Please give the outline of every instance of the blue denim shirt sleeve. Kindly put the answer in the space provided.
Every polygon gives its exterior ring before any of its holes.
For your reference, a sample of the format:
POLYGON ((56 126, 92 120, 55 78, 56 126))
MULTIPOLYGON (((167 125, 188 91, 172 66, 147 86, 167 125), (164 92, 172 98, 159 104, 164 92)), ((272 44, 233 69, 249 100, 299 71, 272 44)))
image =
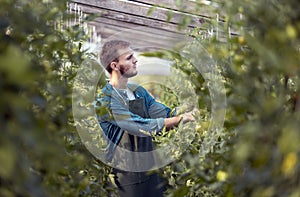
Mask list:
POLYGON ((128 133, 142 137, 151 134, 161 131, 164 125, 164 119, 161 115, 161 117, 149 118, 143 118, 135 114, 131 113, 128 109, 128 107, 123 103, 119 101, 121 100, 117 97, 113 96, 111 98, 110 108, 113 116, 113 123, 117 125, 122 129, 127 131, 128 133))

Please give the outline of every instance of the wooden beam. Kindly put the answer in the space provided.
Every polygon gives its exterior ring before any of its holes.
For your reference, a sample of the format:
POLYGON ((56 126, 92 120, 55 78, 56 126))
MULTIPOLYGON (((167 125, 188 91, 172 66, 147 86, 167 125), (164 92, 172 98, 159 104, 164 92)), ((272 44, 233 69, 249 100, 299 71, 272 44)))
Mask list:
MULTIPOLYGON (((136 48, 146 47, 153 48, 170 48, 174 47, 176 43, 183 41, 187 32, 195 27, 202 27, 202 30, 206 31, 207 29, 203 27, 203 20, 206 21, 211 20, 202 16, 181 12, 174 10, 170 2, 174 0, 151 0, 146 3, 146 0, 133 0, 129 1, 121 0, 99 0, 95 1, 91 0, 72 0, 71 7, 74 7, 75 2, 79 6, 81 11, 87 14, 98 13, 102 15, 94 19, 90 24, 96 27, 97 34, 101 36, 102 39, 112 38, 112 37, 129 40, 136 44, 136 48), (181 31, 178 30, 178 25, 184 16, 190 16, 192 20, 191 25, 181 31), (168 9, 161 7, 154 9, 152 13, 148 15, 149 9, 153 8, 154 4, 159 2, 164 3, 169 3, 168 6, 173 9, 168 9), (170 12, 174 13, 170 21, 166 20, 170 12)), ((218 38, 223 40, 227 34, 224 33, 222 21, 218 21, 222 24, 218 30, 219 34, 218 38)))
POLYGON ((216 6, 216 3, 208 3, 212 1, 207 1, 206 0, 207 4, 203 3, 205 2, 197 1, 184 0, 181 4, 176 4, 176 0, 131 0, 131 1, 139 3, 143 3, 149 5, 157 7, 161 7, 174 10, 181 12, 192 14, 202 17, 209 18, 213 18, 215 17, 214 6, 216 6), (215 5, 210 5, 213 4, 215 5))
POLYGON ((128 23, 135 24, 152 27, 158 29, 162 29, 166 31, 168 31, 180 33, 187 33, 188 29, 184 29, 180 31, 178 28, 178 25, 166 22, 167 21, 162 21, 154 19, 151 19, 143 17, 115 11, 111 10, 106 10, 88 6, 86 5, 80 5, 81 10, 85 13, 88 14, 100 13, 102 17, 98 17, 94 20, 96 21, 101 23, 101 22, 104 18, 109 19, 111 19, 117 21, 121 21, 126 22, 126 23, 126 24, 130 26, 130 24, 127 24, 128 23))
POLYGON ((206 20, 208 20, 208 18, 204 16, 202 17, 186 13, 183 13, 158 7, 150 14, 149 13, 149 8, 150 10, 153 6, 142 3, 138 3, 133 1, 101 0, 102 1, 86 0, 73 0, 71 1, 81 5, 85 5, 96 8, 100 8, 106 10, 111 10, 136 16, 138 16, 151 19, 165 22, 168 21, 169 23, 178 24, 182 22, 183 18, 188 16, 191 17, 191 21, 190 26, 193 27, 201 27, 202 23, 206 20), (172 15, 171 19, 170 15, 172 15), (167 20, 170 19, 169 21, 167 20))
POLYGON ((186 34, 180 34, 176 32, 169 31, 163 30, 165 29, 160 29, 147 26, 143 26, 136 24, 131 23, 122 21, 118 21, 111 19, 104 18, 101 18, 97 19, 90 23, 97 27, 113 28, 123 29, 124 31, 132 29, 132 30, 135 29, 139 31, 144 31, 155 34, 156 33, 167 35, 172 38, 174 37, 176 38, 180 36, 184 36, 186 34))
MULTIPOLYGON (((142 9, 141 13, 147 13, 151 6, 149 5, 141 5, 143 6, 133 4, 132 1, 110 0, 107 4, 107 0, 102 0, 97 3, 93 1, 91 5, 89 4, 90 0, 73 0, 73 2, 78 2, 77 4, 83 9, 85 13, 102 13, 102 16, 105 17, 114 19, 119 20, 123 20, 127 22, 136 23, 141 25, 145 25, 150 26, 156 28, 161 28, 170 31, 178 31, 179 33, 185 33, 189 31, 189 28, 193 28, 197 27, 204 30, 210 25, 205 25, 206 21, 207 22, 211 20, 206 18, 195 16, 191 16, 192 20, 190 26, 184 29, 180 32, 178 30, 178 25, 186 14, 174 12, 176 17, 169 21, 164 20, 161 18, 141 15, 139 12, 132 12, 129 10, 138 9, 136 10, 142 9), (122 8, 117 7, 123 5, 127 5, 126 10, 123 6, 122 8), (114 4, 116 7, 113 7, 114 4)), ((220 34, 224 33, 223 28, 224 25, 222 21, 219 21, 219 30, 218 30, 220 34)), ((157 12, 156 16, 161 16, 166 14, 166 9, 161 10, 161 9, 157 12)), ((169 0, 162 0, 165 1, 171 1, 169 0)), ((234 31, 232 34, 236 34, 234 31)))
POLYGON ((128 40, 135 44, 134 48, 165 48, 169 49, 174 47, 177 43, 182 42, 185 38, 184 34, 179 34, 174 32, 170 32, 145 26, 141 26, 122 22, 117 22, 113 20, 109 19, 102 19, 101 23, 97 21, 92 22, 91 25, 96 25, 96 31, 100 34, 102 39, 119 39, 128 40))

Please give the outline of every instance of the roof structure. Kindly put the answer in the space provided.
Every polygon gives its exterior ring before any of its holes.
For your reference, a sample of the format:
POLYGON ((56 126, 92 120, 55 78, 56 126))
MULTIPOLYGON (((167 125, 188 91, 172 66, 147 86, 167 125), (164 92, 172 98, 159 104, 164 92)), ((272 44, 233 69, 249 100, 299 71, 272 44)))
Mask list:
POLYGON ((201 27, 205 34, 219 33, 215 30, 211 31, 209 29, 202 27, 210 20, 215 19, 222 24, 222 20, 217 19, 219 16, 212 12, 213 6, 210 1, 201 1, 201 6, 196 6, 200 1, 186 0, 181 5, 180 1, 170 0, 72 0, 68 9, 80 15, 98 14, 99 16, 94 18, 88 25, 92 28, 92 42, 98 42, 101 40, 116 38, 128 40, 135 44, 136 49, 146 50, 150 48, 172 48, 176 43, 180 42, 186 38, 186 33, 190 30, 196 27, 201 27), (178 24, 182 24, 186 20, 190 20, 189 26, 181 30, 178 29, 178 24))
MULTIPOLYGON (((186 36, 187 33, 197 27, 202 33, 203 39, 215 35, 221 37, 225 35, 218 26, 223 26, 222 13, 215 13, 214 9, 217 5, 207 0, 115 0, 71 0, 68 6, 68 11, 75 13, 75 21, 71 21, 71 25, 75 23, 80 23, 86 16, 97 15, 88 23, 82 23, 87 30, 87 33, 90 34, 90 42, 84 44, 85 49, 98 54, 105 40, 112 39, 122 39, 130 42, 135 51, 140 52, 159 49, 171 49, 178 44, 192 38, 186 36), (186 22, 189 25, 179 30, 178 26, 186 22), (209 28, 212 21, 217 22, 217 28, 214 24, 214 29, 209 28)), ((143 59, 139 63, 139 75, 168 75, 171 63, 157 58, 139 57, 143 59)))

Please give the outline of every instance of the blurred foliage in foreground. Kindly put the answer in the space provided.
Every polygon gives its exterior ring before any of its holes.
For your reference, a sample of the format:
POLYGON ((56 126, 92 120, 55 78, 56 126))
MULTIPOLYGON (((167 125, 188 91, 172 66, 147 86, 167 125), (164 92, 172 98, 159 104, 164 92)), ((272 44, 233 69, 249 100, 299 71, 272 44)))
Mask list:
POLYGON ((68 20, 71 16, 66 13, 66 1, 44 1, 36 0, 30 1, 8 0, 1 0, 0 5, 0 89, 1 93, 0 104, 0 127, 1 131, 0 144, 0 196, 6 197, 15 196, 73 196, 88 195, 105 196, 108 189, 105 176, 107 168, 93 158, 81 143, 76 130, 72 125, 71 110, 71 88, 76 69, 84 57, 84 53, 80 51, 80 45, 75 44, 85 38, 83 33, 76 25, 70 28, 62 26, 64 21, 68 20))
MULTIPOLYGON (((223 76, 227 95, 226 117, 222 133, 207 134, 207 118, 210 108, 208 85, 194 70, 193 66, 176 53, 167 53, 168 58, 176 60, 175 68, 188 76, 198 96, 198 104, 203 116, 196 128, 195 135, 190 144, 177 143, 185 147, 186 151, 178 160, 165 168, 164 175, 169 182, 168 196, 283 196, 296 197, 300 196, 300 134, 299 91, 300 57, 299 53, 300 43, 300 5, 296 0, 282 1, 277 0, 249 1, 232 0, 221 3, 215 9, 215 13, 224 13, 224 20, 218 27, 228 33, 229 29, 238 31, 238 36, 226 36, 222 42, 214 37, 203 41, 197 28, 189 34, 210 53, 218 65, 223 76), (210 142, 205 147, 202 142, 210 142)), ((59 21, 65 21, 69 17, 66 12, 66 1, 39 1, 1 0, 0 5, 0 88, 1 92, 0 103, 0 127, 1 131, 0 146, 0 196, 106 196, 110 188, 107 183, 108 167, 97 161, 83 146, 73 125, 71 114, 71 88, 76 69, 80 66, 86 54, 81 51, 79 41, 86 39, 78 26, 67 28, 62 33, 59 21)), ((166 103, 173 103, 174 96, 165 95, 166 103)), ((176 132, 170 132, 170 136, 175 140, 180 140, 180 135, 176 137, 176 132)), ((202 5, 196 1, 195 11, 202 5)), ((207 28, 216 26, 214 20, 207 28)), ((178 5, 184 2, 176 1, 178 5)), ((186 18, 185 23, 191 21, 186 18)))

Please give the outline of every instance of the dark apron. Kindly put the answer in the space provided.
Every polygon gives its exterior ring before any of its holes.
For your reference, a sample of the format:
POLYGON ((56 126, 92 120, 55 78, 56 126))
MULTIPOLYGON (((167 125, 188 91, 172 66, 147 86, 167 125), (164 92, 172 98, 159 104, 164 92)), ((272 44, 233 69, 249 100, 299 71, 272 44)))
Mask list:
MULTIPOLYGON (((122 197, 141 197, 139 196, 148 197, 162 197, 165 189, 163 181, 161 177, 157 173, 145 172, 132 172, 124 171, 117 169, 113 169, 112 173, 114 176, 114 181, 118 188, 119 195, 122 197)), ((124 132, 121 140, 119 146, 128 150, 138 152, 148 152, 153 150, 153 146, 152 137, 140 137, 133 135, 124 132)), ((138 99, 129 101, 129 110, 133 113, 138 115, 144 118, 148 118, 143 97, 138 99)), ((149 157, 147 162, 152 162, 154 167, 154 158, 149 157)))

